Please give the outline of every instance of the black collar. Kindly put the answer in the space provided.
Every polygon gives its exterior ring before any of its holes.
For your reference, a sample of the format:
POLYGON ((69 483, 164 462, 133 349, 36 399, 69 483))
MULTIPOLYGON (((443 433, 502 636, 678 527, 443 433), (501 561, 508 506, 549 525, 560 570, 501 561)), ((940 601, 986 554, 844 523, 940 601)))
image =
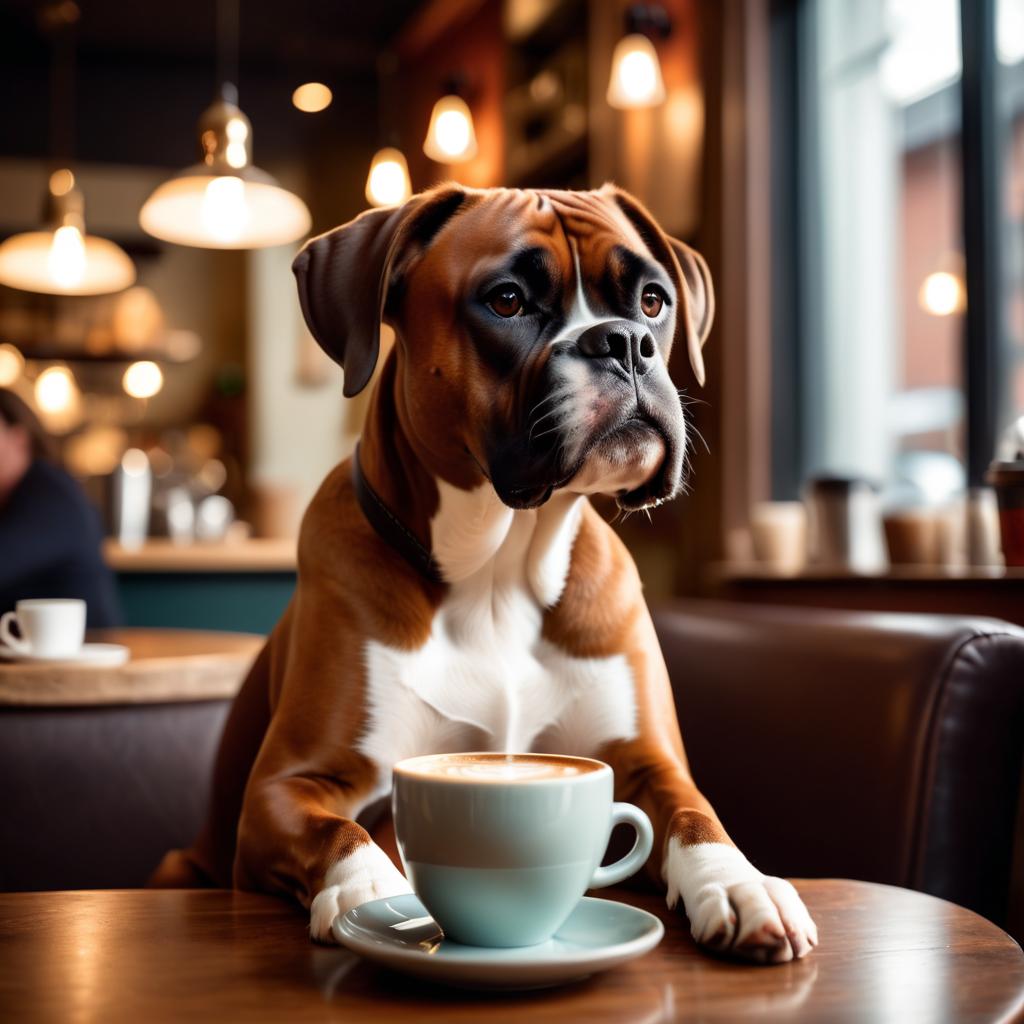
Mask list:
POLYGON ((390 509, 368 483, 361 468, 358 444, 352 459, 353 483, 356 497, 362 511, 371 525, 383 540, 396 550, 425 578, 434 583, 444 582, 437 564, 432 554, 390 509))

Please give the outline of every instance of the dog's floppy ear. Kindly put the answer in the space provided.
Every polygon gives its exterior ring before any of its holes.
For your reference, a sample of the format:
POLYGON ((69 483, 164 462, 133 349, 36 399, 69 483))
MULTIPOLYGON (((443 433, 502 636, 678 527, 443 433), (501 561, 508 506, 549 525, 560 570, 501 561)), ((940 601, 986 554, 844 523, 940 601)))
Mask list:
POLYGON ((706 374, 702 354, 702 349, 710 331, 714 316, 715 306, 713 287, 706 263, 700 254, 684 243, 665 234, 645 207, 632 196, 616 186, 607 183, 601 191, 611 196, 636 229, 653 254, 671 274, 682 299, 683 308, 677 318, 676 341, 684 332, 691 366, 699 384, 703 386, 706 374))
POLYGON ((351 221, 307 242, 291 265, 297 281, 301 309, 310 331, 322 348, 344 368, 344 395, 350 398, 364 389, 372 376, 380 349, 380 325, 402 256, 417 245, 422 248, 463 203, 468 193, 456 186, 446 186, 413 197, 401 206, 368 210, 351 221))

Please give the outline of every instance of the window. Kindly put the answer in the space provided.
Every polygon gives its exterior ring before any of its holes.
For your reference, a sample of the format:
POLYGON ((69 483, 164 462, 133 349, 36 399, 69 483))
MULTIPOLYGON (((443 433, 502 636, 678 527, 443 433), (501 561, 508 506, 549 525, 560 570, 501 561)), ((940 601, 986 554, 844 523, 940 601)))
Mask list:
POLYGON ((792 497, 807 475, 826 472, 863 476, 881 483, 892 501, 943 502, 979 478, 978 459, 968 435, 978 416, 986 419, 987 460, 997 431, 1024 408, 1024 27, 1024 0, 966 5, 972 18, 987 8, 999 61, 994 80, 1000 139, 1010 139, 1000 219, 1000 317, 995 336, 983 340, 994 367, 993 402, 968 368, 967 263, 972 257, 964 237, 965 161, 978 158, 961 144, 965 55, 960 0, 804 0, 773 5, 773 116, 781 130, 773 133, 779 153, 773 156, 774 299, 781 304, 773 323, 775 411, 772 482, 776 497, 792 497))
POLYGON ((996 89, 1004 162, 1002 169, 1002 287, 1001 291, 1002 337, 1001 362, 1006 368, 1001 407, 997 412, 1001 426, 1024 412, 1024 0, 999 0, 996 9, 996 89))

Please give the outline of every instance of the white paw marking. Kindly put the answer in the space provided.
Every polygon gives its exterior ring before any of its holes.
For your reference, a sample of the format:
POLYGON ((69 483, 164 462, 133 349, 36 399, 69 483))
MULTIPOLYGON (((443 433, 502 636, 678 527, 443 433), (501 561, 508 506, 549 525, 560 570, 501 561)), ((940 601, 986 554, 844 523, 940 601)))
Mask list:
POLYGON ((323 942, 332 942, 331 927, 336 917, 366 902, 412 892, 408 881, 376 843, 369 842, 331 866, 325 878, 325 886, 314 898, 310 907, 310 931, 312 939, 323 942))
POLYGON ((802 957, 818 944, 817 928, 792 884, 784 879, 764 875, 751 865, 740 851, 726 844, 708 843, 684 846, 673 838, 669 844, 662 871, 668 886, 667 901, 671 908, 682 899, 695 941, 717 951, 729 953, 761 963, 778 963, 802 957))

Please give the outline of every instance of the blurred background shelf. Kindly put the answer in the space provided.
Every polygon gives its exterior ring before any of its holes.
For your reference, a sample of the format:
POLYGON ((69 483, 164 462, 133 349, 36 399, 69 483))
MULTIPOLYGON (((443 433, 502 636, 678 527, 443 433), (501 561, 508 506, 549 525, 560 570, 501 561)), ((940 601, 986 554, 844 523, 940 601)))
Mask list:
POLYGON ((776 605, 886 612, 908 612, 988 616, 1024 625, 1024 569, 981 567, 956 569, 898 566, 880 574, 863 574, 812 568, 793 574, 784 574, 756 564, 718 564, 710 567, 707 577, 708 590, 714 596, 725 600, 776 605))

